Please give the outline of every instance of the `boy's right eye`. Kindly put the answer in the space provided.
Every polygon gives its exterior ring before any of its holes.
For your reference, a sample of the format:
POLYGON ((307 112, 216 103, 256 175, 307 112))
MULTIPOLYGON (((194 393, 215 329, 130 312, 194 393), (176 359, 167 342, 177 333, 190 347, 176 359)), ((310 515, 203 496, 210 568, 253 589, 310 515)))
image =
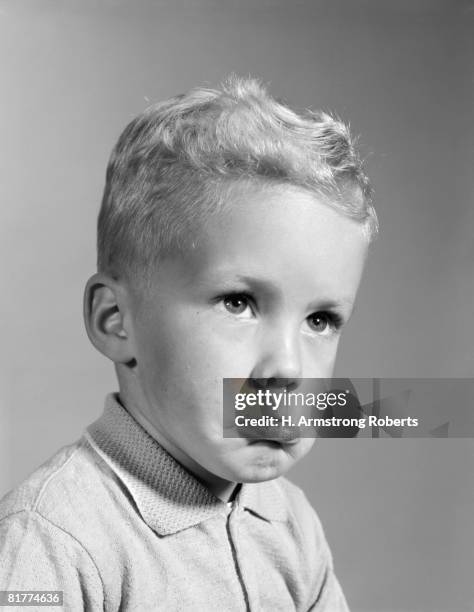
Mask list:
POLYGON ((248 295, 235 293, 228 295, 222 297, 222 302, 226 310, 230 313, 237 316, 244 315, 248 318, 252 317, 252 312, 250 306, 250 299, 248 295))

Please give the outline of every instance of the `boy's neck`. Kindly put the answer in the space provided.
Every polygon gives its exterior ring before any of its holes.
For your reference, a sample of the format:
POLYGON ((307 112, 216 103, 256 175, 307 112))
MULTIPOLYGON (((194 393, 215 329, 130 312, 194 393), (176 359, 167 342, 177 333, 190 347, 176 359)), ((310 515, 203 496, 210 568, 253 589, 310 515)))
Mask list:
POLYGON ((214 491, 207 483, 203 483, 217 498, 226 503, 234 501, 238 495, 241 488, 241 483, 233 483, 229 482, 226 486, 222 484, 222 487, 215 487, 214 491))
POLYGON ((177 453, 173 452, 152 425, 136 407, 131 399, 123 389, 121 389, 118 398, 120 403, 127 411, 145 430, 154 439, 179 463, 216 497, 226 503, 234 500, 241 487, 240 483, 233 482, 213 476, 212 480, 206 478, 204 473, 199 473, 186 464, 177 453))

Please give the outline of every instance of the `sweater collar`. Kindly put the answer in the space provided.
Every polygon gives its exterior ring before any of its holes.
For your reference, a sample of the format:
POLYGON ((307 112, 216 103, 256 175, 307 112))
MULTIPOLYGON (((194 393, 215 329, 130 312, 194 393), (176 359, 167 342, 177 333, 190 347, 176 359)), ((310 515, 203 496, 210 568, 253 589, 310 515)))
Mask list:
MULTIPOLYGON (((117 395, 111 394, 106 397, 105 409, 100 418, 88 427, 85 436, 90 444, 122 481, 131 495, 144 521, 159 535, 168 535, 196 525, 226 511, 226 504, 220 500, 180 464, 153 438, 137 422, 118 401, 117 395)), ((277 480, 260 483, 244 483, 236 499, 238 505, 264 520, 271 521, 287 521, 287 515, 282 492, 277 480)))

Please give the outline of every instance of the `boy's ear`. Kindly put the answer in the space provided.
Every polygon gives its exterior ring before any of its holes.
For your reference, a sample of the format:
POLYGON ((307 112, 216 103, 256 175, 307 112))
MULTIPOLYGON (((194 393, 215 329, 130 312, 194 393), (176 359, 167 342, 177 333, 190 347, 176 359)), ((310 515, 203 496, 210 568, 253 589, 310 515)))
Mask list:
POLYGON ((84 320, 88 336, 94 346, 102 353, 116 363, 128 363, 135 360, 130 330, 127 329, 126 304, 121 285, 106 275, 98 273, 93 275, 86 284, 84 295, 84 320))

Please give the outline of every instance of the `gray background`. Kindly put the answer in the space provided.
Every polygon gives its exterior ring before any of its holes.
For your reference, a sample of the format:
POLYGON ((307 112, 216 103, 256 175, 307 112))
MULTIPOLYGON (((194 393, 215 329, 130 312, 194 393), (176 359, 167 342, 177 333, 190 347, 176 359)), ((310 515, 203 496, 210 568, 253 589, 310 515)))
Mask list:
MULTIPOLYGON (((202 83, 213 85, 231 71, 255 75, 270 83, 271 91, 297 105, 335 109, 361 136, 361 143, 375 187, 382 233, 372 252, 355 313, 341 346, 337 374, 355 377, 473 377, 474 305, 473 109, 472 64, 474 4, 469 1, 443 0, 218 0, 120 1, 0 0, 1 156, 0 258, 2 269, 0 320, 2 344, 0 410, 0 495, 19 481, 58 447, 77 438, 83 427, 101 412, 103 395, 116 387, 112 368, 89 344, 81 323, 82 288, 95 263, 95 223, 108 155, 122 127, 149 103, 202 83)), ((337 571, 353 611, 446 611, 474 609, 472 570, 474 563, 474 442, 470 440, 322 440, 292 473, 318 509, 334 552, 337 571)))

